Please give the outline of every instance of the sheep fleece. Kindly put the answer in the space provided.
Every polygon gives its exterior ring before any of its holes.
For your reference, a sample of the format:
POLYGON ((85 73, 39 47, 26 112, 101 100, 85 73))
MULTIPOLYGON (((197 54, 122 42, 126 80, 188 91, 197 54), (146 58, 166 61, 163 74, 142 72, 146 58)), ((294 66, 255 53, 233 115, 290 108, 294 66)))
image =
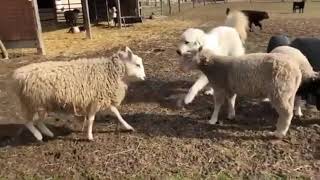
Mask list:
POLYGON ((125 64, 119 60, 117 56, 113 56, 111 59, 107 58, 82 59, 70 61, 47 61, 49 62, 36 63, 21 67, 14 71, 13 76, 17 93, 22 103, 27 106, 29 111, 35 112, 41 108, 48 110, 55 110, 58 108, 72 108, 73 105, 81 111, 85 113, 91 103, 98 103, 99 109, 105 109, 112 105, 118 106, 125 97, 126 85, 121 81, 125 74, 125 64))
POLYGON ((301 73, 298 66, 294 63, 290 63, 289 61, 284 61, 281 59, 290 59, 290 56, 276 53, 271 54, 259 53, 240 56, 242 57, 215 57, 212 63, 210 62, 200 68, 213 84, 212 84, 214 88, 222 88, 231 94, 236 93, 243 96, 254 97, 269 97, 270 95, 274 98, 281 98, 281 94, 287 92, 292 92, 297 87, 296 83, 300 83, 301 79, 301 73))

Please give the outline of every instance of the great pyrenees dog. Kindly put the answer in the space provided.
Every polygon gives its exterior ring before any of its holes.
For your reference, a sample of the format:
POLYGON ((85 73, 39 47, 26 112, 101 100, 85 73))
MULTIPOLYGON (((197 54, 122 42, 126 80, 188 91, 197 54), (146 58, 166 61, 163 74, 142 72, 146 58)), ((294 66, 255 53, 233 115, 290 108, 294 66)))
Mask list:
MULTIPOLYGON (((232 11, 227 15, 224 26, 219 26, 214 28, 206 34, 202 29, 190 28, 184 31, 181 37, 181 41, 182 41, 179 45, 177 52, 181 57, 195 50, 199 49, 199 47, 210 50, 214 54, 222 56, 240 56, 245 54, 244 42, 247 38, 248 22, 248 18, 240 11, 232 11)), ((197 93, 205 87, 209 82, 207 78, 204 74, 202 74, 189 90, 188 94, 184 98, 184 99, 178 103, 188 104, 192 102, 197 93)), ((235 116, 235 105, 236 93, 228 101, 229 108, 228 109, 228 119, 233 119, 235 116)), ((213 94, 214 92, 211 87, 205 94, 213 94)), ((181 66, 181 67, 183 71, 183 66, 181 66)))

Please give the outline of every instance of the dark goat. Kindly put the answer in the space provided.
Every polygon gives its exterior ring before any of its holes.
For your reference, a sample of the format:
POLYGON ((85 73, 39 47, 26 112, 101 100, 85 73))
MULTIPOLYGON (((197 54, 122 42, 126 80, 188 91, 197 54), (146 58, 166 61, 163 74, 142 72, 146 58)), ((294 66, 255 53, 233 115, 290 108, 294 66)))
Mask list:
MULTIPOLYGON (((307 58, 312 67, 313 67, 314 71, 319 72, 320 70, 320 54, 319 50, 320 46, 320 39, 316 38, 297 38, 287 44, 287 42, 288 38, 283 35, 279 35, 277 36, 273 36, 270 38, 267 51, 269 52, 271 51, 279 45, 279 46, 284 45, 288 45, 297 49, 301 51, 307 58)), ((308 96, 310 95, 315 96, 317 109, 320 110, 320 77, 317 79, 311 79, 302 83, 299 88, 297 94, 301 96, 303 99, 307 100, 308 96)))
POLYGON ((64 12, 64 16, 66 20, 66 24, 70 27, 76 26, 77 25, 77 21, 78 15, 80 12, 80 10, 78 9, 73 9, 75 10, 70 11, 72 10, 66 11, 64 12))
POLYGON ((304 0, 300 2, 293 2, 293 13, 295 13, 297 9, 299 9, 299 13, 303 13, 304 12, 305 0, 304 0))
MULTIPOLYGON (((241 10, 248 18, 249 23, 248 26, 250 27, 250 31, 252 31, 252 24, 256 25, 254 26, 259 26, 261 31, 262 29, 262 24, 260 22, 265 19, 268 19, 269 17, 268 13, 264 11, 245 10, 241 10)), ((227 7, 226 14, 228 15, 230 11, 229 7, 228 9, 227 7)))
POLYGON ((290 40, 287 36, 283 35, 275 35, 277 36, 272 36, 269 41, 269 43, 267 49, 267 53, 271 52, 274 48, 281 46, 287 45, 288 47, 290 44, 290 40))

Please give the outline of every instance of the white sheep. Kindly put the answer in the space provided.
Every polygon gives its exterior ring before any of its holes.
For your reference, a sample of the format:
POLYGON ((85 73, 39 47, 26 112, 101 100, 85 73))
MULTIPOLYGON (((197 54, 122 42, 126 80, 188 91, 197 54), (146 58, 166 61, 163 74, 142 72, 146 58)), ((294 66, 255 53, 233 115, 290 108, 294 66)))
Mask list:
POLYGON ((15 70, 13 74, 13 82, 15 86, 15 91, 20 99, 25 125, 40 142, 43 138, 41 133, 51 137, 55 135, 46 127, 43 121, 46 117, 48 112, 54 112, 61 111, 83 115, 88 119, 88 124, 87 135, 89 140, 93 140, 92 129, 95 115, 98 111, 110 109, 116 116, 122 125, 129 130, 134 130, 122 117, 116 107, 120 105, 125 96, 127 86, 127 82, 132 76, 142 80, 146 79, 142 59, 136 55, 127 47, 125 51, 120 51, 111 58, 102 57, 100 58, 82 59, 70 61, 51 61, 26 65, 15 70), (35 116, 39 116, 39 120, 35 121, 35 116), (34 125, 35 122, 41 132, 37 129, 34 125))
POLYGON ((286 60, 289 59, 296 58, 280 53, 261 53, 249 54, 237 57, 233 56, 217 56, 211 53, 212 52, 204 49, 203 50, 190 52, 184 56, 183 63, 186 69, 198 69, 204 73, 208 78, 215 91, 214 97, 215 99, 215 105, 213 114, 209 122, 211 124, 215 124, 218 119, 218 114, 225 98, 237 94, 241 96, 252 98, 269 98, 272 105, 277 111, 279 115, 276 131, 269 133, 279 138, 285 136, 289 128, 293 115, 293 111, 295 95, 301 82, 302 74, 297 64, 286 60))
MULTIPOLYGON (((308 81, 309 79, 316 78, 319 76, 318 73, 313 70, 313 68, 306 57, 306 56, 303 55, 301 51, 295 48, 288 46, 278 46, 269 53, 281 53, 289 55, 294 58, 289 59, 290 61, 295 62, 297 63, 301 71, 302 75, 302 81, 308 81)), ((298 92, 295 101, 295 115, 296 115, 300 117, 303 115, 301 110, 302 100, 302 99, 298 90, 298 92)), ((289 60, 287 59, 286 59, 287 61, 289 60)))
MULTIPOLYGON (((227 17, 225 22, 225 26, 220 26, 213 29, 208 33, 206 33, 202 30, 193 28, 190 28, 184 31, 181 38, 182 42, 179 46, 177 52, 180 56, 186 54, 190 51, 197 50, 200 46, 204 49, 208 49, 213 53, 217 55, 226 56, 240 56, 245 54, 245 49, 243 45, 247 37, 248 22, 248 18, 242 12, 238 11, 234 11, 229 13, 227 17)), ((189 90, 188 94, 184 97, 184 104, 188 104, 191 103, 199 91, 205 87, 209 82, 206 76, 202 74, 193 85, 189 90)), ((233 95, 228 101, 229 107, 228 118, 232 120, 235 116, 235 112, 234 107, 235 103, 236 95, 233 95)), ((213 94, 213 90, 212 88, 205 94, 213 94)))

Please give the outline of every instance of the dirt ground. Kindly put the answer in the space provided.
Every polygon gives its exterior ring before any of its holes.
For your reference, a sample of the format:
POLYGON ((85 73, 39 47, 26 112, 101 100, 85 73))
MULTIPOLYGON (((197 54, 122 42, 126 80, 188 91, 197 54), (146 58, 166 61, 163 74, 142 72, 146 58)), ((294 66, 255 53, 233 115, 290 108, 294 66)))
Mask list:
MULTIPOLYGON (((13 51, 14 57, 8 61, 1 61, 0 72, 0 124, 15 118, 17 105, 6 88, 11 71, 24 64, 48 60, 67 60, 78 57, 94 57, 104 55, 110 55, 125 43, 129 44, 133 51, 144 59, 145 70, 148 77, 146 81, 132 84, 129 88, 127 98, 119 110, 126 121, 138 131, 134 132, 116 131, 117 127, 116 118, 107 114, 101 114, 97 119, 94 126, 94 142, 87 142, 86 133, 81 131, 81 122, 72 120, 51 118, 46 122, 57 137, 51 139, 47 137, 42 143, 36 142, 35 138, 25 129, 20 136, 14 136, 22 126, 12 125, 0 125, 0 177, 11 179, 169 179, 320 179, 320 113, 313 107, 303 108, 304 117, 300 119, 294 118, 287 136, 282 140, 271 140, 265 134, 274 128, 277 115, 269 104, 243 98, 237 99, 235 120, 226 120, 225 112, 221 113, 219 125, 210 125, 206 123, 213 110, 213 98, 200 94, 193 103, 182 109, 176 109, 175 98, 185 94, 197 76, 196 71, 188 74, 179 71, 175 50, 179 36, 184 28, 194 26, 207 30, 223 23, 225 7, 267 10, 272 18, 263 22, 264 29, 249 34, 246 44, 247 52, 264 52, 271 35, 285 33, 291 37, 300 36, 319 36, 320 26, 319 9, 320 3, 308 3, 304 14, 291 14, 291 4, 285 3, 226 4, 213 5, 192 9, 164 20, 158 20, 126 29, 136 35, 123 37, 131 39, 123 42, 120 38, 111 45, 96 39, 94 44, 80 38, 73 44, 68 44, 69 48, 62 54, 60 50, 45 57, 13 51), (138 37, 140 31, 144 32, 138 37)), ((47 51, 54 50, 53 45, 65 47, 57 44, 59 37, 67 37, 63 29, 54 34, 53 30, 44 34, 47 51)), ((103 36, 104 30, 94 29, 103 36)), ((105 30, 109 33, 117 33, 116 30, 105 30)))

